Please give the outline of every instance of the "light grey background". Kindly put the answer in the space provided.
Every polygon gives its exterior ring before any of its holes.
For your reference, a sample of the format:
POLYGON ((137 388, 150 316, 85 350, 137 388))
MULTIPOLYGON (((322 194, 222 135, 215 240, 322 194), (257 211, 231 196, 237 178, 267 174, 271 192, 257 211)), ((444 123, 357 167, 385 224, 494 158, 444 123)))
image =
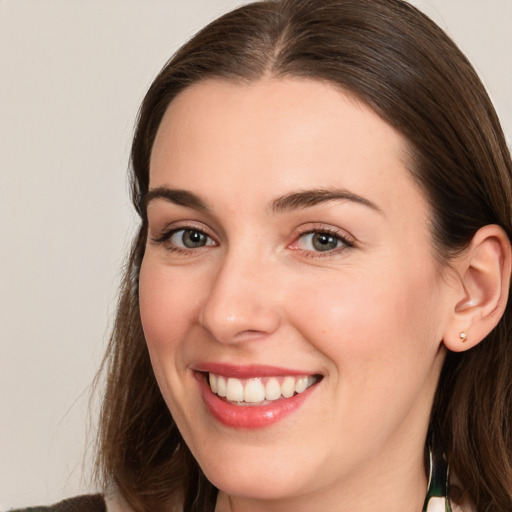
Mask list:
MULTIPOLYGON (((93 441, 95 406, 90 425, 88 415, 89 386, 100 361, 112 322, 121 267, 130 238, 134 219, 128 199, 125 175, 134 119, 143 94, 159 69, 176 48, 210 19, 242 2, 221 0, 0 0, 0 457, 0 510, 15 506, 49 503, 64 497, 93 490, 87 482, 91 456, 84 456, 86 439, 93 441)), ((424 0, 415 2, 451 34, 473 62, 491 93, 510 141, 512 136, 512 0, 424 0)))

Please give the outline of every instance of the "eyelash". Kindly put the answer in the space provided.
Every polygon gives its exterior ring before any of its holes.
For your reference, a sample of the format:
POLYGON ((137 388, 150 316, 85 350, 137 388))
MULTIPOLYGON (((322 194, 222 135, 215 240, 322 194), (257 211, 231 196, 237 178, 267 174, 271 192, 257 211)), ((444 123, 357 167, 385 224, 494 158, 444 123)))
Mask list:
POLYGON ((355 245, 354 241, 336 229, 324 226, 313 226, 299 233, 294 240, 291 245, 297 244, 302 238, 308 235, 327 235, 335 239, 341 243, 341 246, 327 251, 318 251, 302 249, 298 247, 291 250, 301 251, 306 258, 326 258, 333 257, 348 249, 353 248, 355 245))
MULTIPOLYGON (((336 229, 322 226, 307 229, 297 235, 292 243, 288 246, 293 250, 302 252, 305 257, 312 258, 321 258, 332 257, 349 248, 355 247, 354 241, 343 235, 336 229), (299 247, 291 247, 308 235, 321 235, 323 234, 328 235, 341 243, 341 247, 337 247, 326 251, 319 251, 303 249, 299 247)), ((191 225, 186 225, 163 230, 157 237, 151 237, 151 241, 157 245, 166 244, 166 249, 171 252, 179 254, 190 254, 190 252, 207 247, 218 245, 216 241, 202 229, 191 225), (184 248, 168 243, 173 236, 181 231, 186 232, 196 232, 203 235, 212 242, 196 248, 184 248)))
POLYGON ((152 242, 158 245, 165 244, 168 251, 179 254, 190 254, 190 252, 205 247, 209 247, 217 244, 214 239, 210 236, 202 229, 192 225, 183 225, 185 226, 174 227, 163 230, 157 237, 151 237, 152 242), (180 247, 168 243, 174 235, 181 231, 186 232, 194 232, 202 234, 209 240, 215 242, 212 244, 206 244, 205 246, 201 246, 197 248, 188 248, 180 247))

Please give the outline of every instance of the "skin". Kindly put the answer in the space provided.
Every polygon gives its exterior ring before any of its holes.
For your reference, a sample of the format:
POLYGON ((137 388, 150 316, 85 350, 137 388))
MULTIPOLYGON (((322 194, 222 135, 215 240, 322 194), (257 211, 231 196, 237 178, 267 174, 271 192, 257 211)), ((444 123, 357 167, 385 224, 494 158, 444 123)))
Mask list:
POLYGON ((429 210, 423 194, 413 182, 406 166, 406 144, 404 138, 365 105, 331 85, 304 79, 265 79, 246 85, 209 80, 189 87, 170 104, 159 129, 151 156, 150 189, 165 187, 193 192, 207 208, 179 205, 158 197, 148 203, 149 236, 140 276, 140 304, 142 321, 155 374, 164 397, 185 440, 210 481, 220 489, 216 511, 321 511, 420 510, 427 490, 423 454, 430 409, 445 353, 442 342, 452 316, 457 287, 435 258, 429 231, 429 210), (203 403, 192 367, 206 361, 239 364, 275 365, 323 376, 301 408, 275 425, 253 431, 222 426, 210 414, 203 403), (271 210, 274 198, 313 189, 350 191, 374 206, 348 199, 324 201, 311 206, 271 210), (208 235, 206 246, 184 249, 180 232, 165 241, 155 242, 166 230, 192 228, 208 235), (317 251, 306 233, 327 231, 350 241, 328 251, 317 251))

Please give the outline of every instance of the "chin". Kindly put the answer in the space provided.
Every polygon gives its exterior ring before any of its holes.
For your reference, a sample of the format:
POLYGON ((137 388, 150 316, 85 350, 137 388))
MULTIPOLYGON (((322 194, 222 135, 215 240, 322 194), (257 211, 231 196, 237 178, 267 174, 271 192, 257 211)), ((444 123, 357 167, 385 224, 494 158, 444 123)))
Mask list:
POLYGON ((214 486, 228 495, 241 497, 249 499, 272 500, 277 500, 304 493, 305 488, 312 485, 312 481, 316 478, 314 468, 318 466, 308 453, 299 449, 291 450, 289 446, 281 446, 266 442, 259 442, 255 440, 245 443, 241 440, 234 440, 230 443, 218 439, 205 445, 198 445, 193 442, 191 446, 193 454, 206 477, 214 486))
POLYGON ((249 499, 267 501, 272 501, 281 499, 300 494, 303 492, 304 487, 294 475, 276 471, 270 471, 266 467, 252 468, 247 467, 246 471, 242 471, 228 467, 221 471, 210 474, 205 472, 206 478, 216 487, 228 495, 249 499))

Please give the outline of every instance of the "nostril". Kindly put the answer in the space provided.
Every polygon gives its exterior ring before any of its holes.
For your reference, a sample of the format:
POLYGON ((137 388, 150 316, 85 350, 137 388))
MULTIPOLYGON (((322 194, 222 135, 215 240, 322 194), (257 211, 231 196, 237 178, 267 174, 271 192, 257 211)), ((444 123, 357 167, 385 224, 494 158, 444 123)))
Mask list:
POLYGON ((246 330, 236 334, 233 341, 253 341, 262 340, 270 335, 269 333, 261 331, 253 330, 246 330))

